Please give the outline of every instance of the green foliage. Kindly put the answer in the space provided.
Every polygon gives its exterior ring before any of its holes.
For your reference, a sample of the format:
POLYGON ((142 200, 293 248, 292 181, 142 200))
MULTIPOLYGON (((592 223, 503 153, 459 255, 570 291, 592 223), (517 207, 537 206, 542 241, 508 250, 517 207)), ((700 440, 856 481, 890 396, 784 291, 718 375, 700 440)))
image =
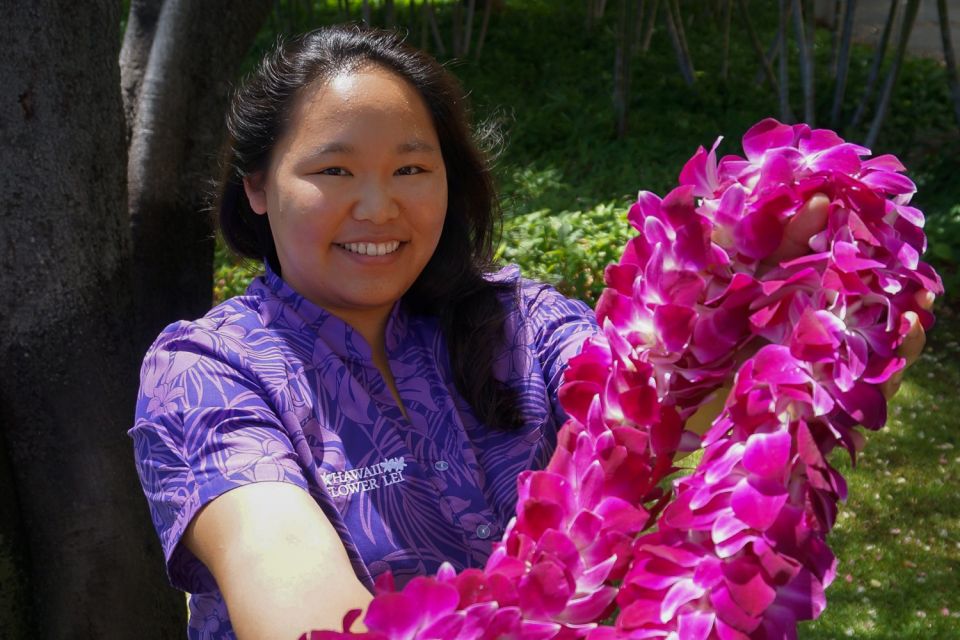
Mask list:
POLYGON ((618 260, 624 244, 635 232, 626 222, 625 209, 619 203, 605 203, 584 211, 565 211, 558 213, 541 210, 514 216, 505 224, 502 242, 498 251, 498 257, 507 262, 518 264, 525 275, 551 284, 573 296, 594 304, 603 288, 602 276, 605 265, 618 260))
POLYGON ((264 271, 259 263, 243 259, 233 255, 218 236, 215 248, 214 265, 214 272, 213 303, 218 304, 226 299, 243 293, 251 280, 264 271))

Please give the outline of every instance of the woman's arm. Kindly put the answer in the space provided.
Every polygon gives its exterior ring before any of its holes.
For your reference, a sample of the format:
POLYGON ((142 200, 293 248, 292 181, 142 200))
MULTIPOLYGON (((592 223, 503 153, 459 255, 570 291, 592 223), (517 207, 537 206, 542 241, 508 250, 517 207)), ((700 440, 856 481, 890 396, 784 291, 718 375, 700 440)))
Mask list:
MULTIPOLYGON (((343 616, 351 609, 366 609, 372 597, 357 579, 340 538, 320 508, 307 492, 292 484, 276 482, 257 482, 228 491, 201 509, 185 532, 183 542, 211 571, 225 599, 234 630, 239 640, 294 640, 311 629, 341 629, 343 616)), ((358 621, 353 629, 362 628, 358 621)))

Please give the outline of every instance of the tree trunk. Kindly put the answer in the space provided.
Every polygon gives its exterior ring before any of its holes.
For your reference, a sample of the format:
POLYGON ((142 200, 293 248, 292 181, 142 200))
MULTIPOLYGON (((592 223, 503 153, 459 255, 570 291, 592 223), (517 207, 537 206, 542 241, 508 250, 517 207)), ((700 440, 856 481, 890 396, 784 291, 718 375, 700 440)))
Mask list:
POLYGON ((486 0, 485 4, 480 33, 477 39, 477 44, 475 52, 475 60, 479 61, 481 56, 484 44, 486 39, 492 7, 494 0, 486 0))
POLYGON ((213 240, 207 213, 209 179, 216 174, 217 155, 224 138, 223 115, 226 107, 228 82, 235 77, 240 63, 271 8, 270 0, 245 1, 242 12, 231 0, 166 0, 159 18, 142 85, 128 163, 129 208, 135 255, 134 286, 140 331, 135 337, 137 348, 142 352, 166 324, 178 319, 199 317, 211 304, 213 240))
POLYGON ((630 26, 633 22, 630 18, 629 5, 633 4, 632 0, 620 0, 619 5, 617 31, 617 44, 615 54, 613 80, 614 84, 613 97, 615 116, 615 135, 616 139, 622 139, 626 136, 629 111, 630 83, 630 53, 631 31, 630 26))
POLYGON ((129 145, 136 116, 137 100, 139 96, 144 75, 163 0, 131 0, 129 12, 120 55, 121 88, 126 122, 126 138, 129 145))
POLYGON ((9 303, 0 319, 0 358, 9 374, 0 378, 0 465, 8 461, 13 482, 1 493, 5 513, 15 508, 21 521, 18 566, 27 568, 29 593, 21 601, 27 611, 11 612, 18 600, 0 601, 6 619, 16 620, 3 633, 27 620, 30 638, 58 639, 75 638, 167 638, 183 636, 185 623, 184 598, 165 583, 162 557, 136 475, 126 429, 131 426, 139 360, 131 340, 132 299, 129 272, 131 248, 125 197, 125 120, 120 90, 119 53, 119 3, 105 0, 71 3, 40 0, 9 4, 4 11, 6 37, 0 40, 2 112, 0 168, 0 284, 9 303))
POLYGON ((462 56, 469 56, 473 29, 473 23, 476 7, 476 0, 469 0, 469 3, 467 12, 462 56))
POLYGON ((723 5, 723 25, 722 57, 720 75, 721 79, 726 82, 728 78, 730 33, 732 13, 732 4, 733 0, 724 0, 723 5))
POLYGON ((660 0, 653 0, 652 7, 650 11, 650 16, 647 22, 643 35, 641 47, 641 52, 646 53, 649 49, 656 25, 656 21, 660 0))
POLYGON ((900 0, 891 0, 889 11, 878 43, 876 47, 862 96, 851 122, 851 127, 856 127, 860 124, 868 106, 880 74, 880 70, 887 50, 890 36, 895 22, 900 0))
POLYGON ((778 90, 780 114, 781 121, 792 122, 794 119, 789 100, 788 54, 789 48, 787 27, 788 15, 788 0, 779 0, 779 9, 778 38, 780 44, 778 90))
POLYGON ((842 28, 842 17, 845 11, 844 0, 834 0, 831 42, 830 72, 831 78, 836 79, 838 67, 838 61, 840 48, 842 28))
POLYGON ((942 44, 945 60, 948 82, 953 99, 955 115, 959 126, 960 124, 960 79, 958 75, 956 58, 951 39, 951 29, 946 0, 937 0, 938 13, 942 44))
MULTIPOLYGON (((385 23, 388 28, 392 28, 396 25, 395 5, 394 0, 385 0, 384 3, 385 19, 385 23)), ((312 7, 312 2, 310 2, 310 3, 312 7)))
POLYGON ((675 20, 674 13, 672 9, 670 0, 665 0, 664 17, 671 43, 674 49, 679 69, 684 80, 689 85, 693 85, 695 80, 692 64, 687 57, 680 38, 679 27, 675 20))
POLYGON ((872 123, 865 142, 866 147, 871 147, 875 145, 887 113, 892 96, 906 52, 909 40, 919 7, 920 0, 908 0, 905 10, 900 32, 898 45, 881 94, 878 103, 872 123))
POLYGON ((761 65, 761 71, 766 77, 771 86, 775 91, 779 91, 778 86, 779 86, 770 61, 766 55, 752 22, 745 0, 738 0, 740 12, 742 18, 755 52, 761 65))
MULTIPOLYGON (((799 63, 804 109, 804 122, 813 127, 815 123, 814 92, 814 80, 813 76, 814 70, 812 47, 809 47, 805 30, 803 0, 793 0, 793 16, 795 35, 797 40, 799 63)), ((815 10, 812 2, 807 5, 807 12, 811 13, 815 10)))
POLYGON ((830 121, 831 128, 839 128, 849 65, 849 60, 856 4, 856 0, 846 0, 844 15, 843 28, 838 50, 836 76, 833 101, 831 110, 830 121))

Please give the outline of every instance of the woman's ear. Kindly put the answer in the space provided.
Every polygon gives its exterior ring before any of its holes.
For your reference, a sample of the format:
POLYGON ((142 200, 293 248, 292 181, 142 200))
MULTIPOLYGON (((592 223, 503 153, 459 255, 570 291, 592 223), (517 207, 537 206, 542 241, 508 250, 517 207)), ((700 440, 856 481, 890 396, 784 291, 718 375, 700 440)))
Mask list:
POLYGON ((263 171, 258 171, 249 174, 243 177, 243 186, 251 208, 257 214, 264 215, 267 211, 267 199, 264 187, 265 176, 263 171))

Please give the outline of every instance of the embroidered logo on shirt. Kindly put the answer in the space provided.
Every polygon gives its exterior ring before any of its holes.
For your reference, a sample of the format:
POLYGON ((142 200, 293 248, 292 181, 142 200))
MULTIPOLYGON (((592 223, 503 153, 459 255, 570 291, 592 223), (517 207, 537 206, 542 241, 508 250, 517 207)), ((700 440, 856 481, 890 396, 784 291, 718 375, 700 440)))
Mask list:
POLYGON ((384 460, 376 464, 327 474, 323 475, 323 481, 331 497, 342 497, 364 492, 405 481, 403 474, 406 463, 403 457, 397 457, 384 460))

